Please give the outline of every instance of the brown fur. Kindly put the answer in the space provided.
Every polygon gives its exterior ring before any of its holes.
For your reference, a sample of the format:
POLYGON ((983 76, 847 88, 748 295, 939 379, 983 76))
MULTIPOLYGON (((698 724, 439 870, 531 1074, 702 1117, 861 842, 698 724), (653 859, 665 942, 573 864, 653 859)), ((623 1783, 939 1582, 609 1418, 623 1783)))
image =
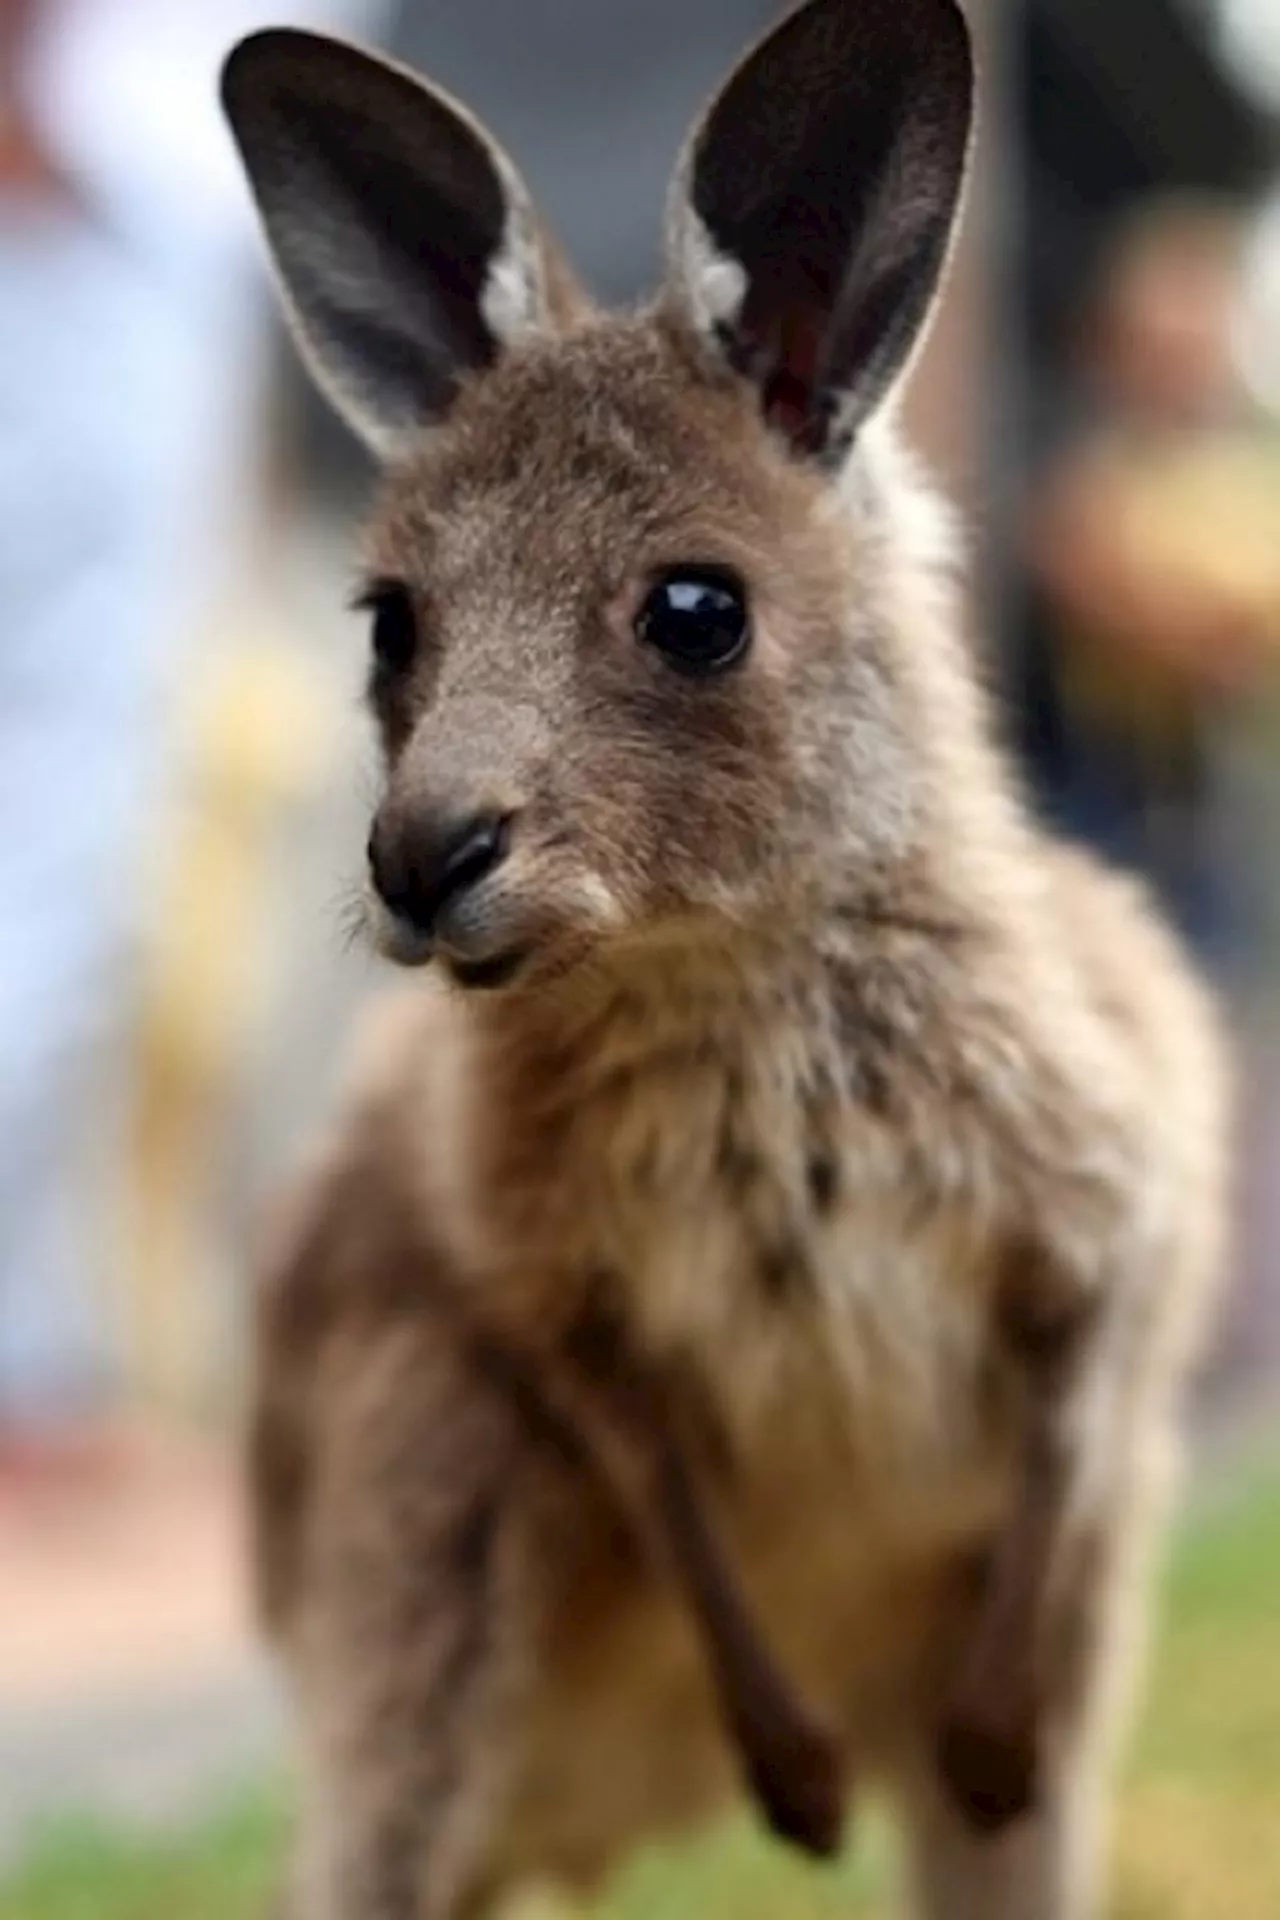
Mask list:
MULTIPOLYGON (((485 675, 471 653, 501 642, 491 594, 516 597, 531 631, 570 640, 575 716, 545 781, 550 870, 562 822, 569 873, 588 865, 628 907, 628 931, 548 936, 544 965, 491 999, 427 981, 379 1014, 362 1088, 268 1291, 257 1493, 270 1612, 322 1721, 362 1719, 375 1681, 407 1703, 424 1618, 478 1605, 439 1543, 430 1490, 462 1475, 453 1395, 504 1429, 501 1513, 523 1584, 509 1623, 520 1698, 501 1734, 470 1726, 478 1770, 508 1774, 482 1855, 495 1878, 533 1866, 589 1879, 639 1835, 684 1824, 716 1806, 733 1784, 690 1629, 571 1461, 511 1407, 441 1299, 462 1288, 521 1333, 568 1337, 606 1274, 639 1341, 694 1375, 729 1462, 718 1481, 736 1561, 790 1665, 865 1760, 911 1775, 914 1748, 943 1727, 974 1552, 988 1550, 1016 1496, 1018 1346, 994 1300, 1004 1248, 1023 1250, 1032 1311, 1067 1314, 1085 1300, 1098 1406, 1073 1436, 1072 1466, 1097 1478, 1087 1519, 1107 1548, 1086 1560, 1100 1610, 1147 1514, 1146 1476, 1169 1439, 1170 1405, 1217 1258, 1222 1080, 1210 1022, 1178 956, 1132 887, 1033 833, 1008 796, 952 636, 912 581, 882 578, 885 502, 842 519, 763 446, 734 485, 749 419, 696 389, 656 323, 599 322, 478 385, 453 437, 394 481, 373 542, 377 566, 424 572, 464 702, 485 675), (619 549, 644 515, 643 486, 672 552, 732 549, 778 595, 777 682, 736 722, 750 746, 724 756, 772 826, 754 861, 752 809, 708 805, 686 768, 707 715, 678 710, 637 743, 618 725, 620 662, 556 600, 584 578, 584 543, 619 549), (898 785, 848 854, 831 753, 905 762, 915 728, 912 820, 898 785), (850 743, 829 726, 832 679, 846 677, 843 728, 856 732, 859 681, 890 739, 850 743), (679 470, 666 421, 706 486, 706 502, 626 461, 633 433, 659 476, 679 470), (662 913, 686 862, 730 902, 662 913), (355 1525, 369 1557, 350 1600, 328 1574, 355 1525), (447 556, 452 525, 484 565, 475 606, 447 556), (549 477, 603 470, 608 478, 572 512, 549 477), (509 430, 535 458, 486 494, 509 430), (867 567, 850 664, 846 568, 867 567), (806 749, 822 772, 798 808, 794 798, 806 749), (404 1625, 381 1591, 406 1587, 404 1625), (564 403, 544 403, 557 371, 564 403)), ((960 1699, 971 1719, 991 1713, 1018 1751, 966 1789, 978 1808, 1028 1790, 1028 1705, 960 1699)), ((426 765, 448 760, 448 701, 437 691, 414 739, 426 765)), ((1093 1633, 1072 1711, 1100 1687, 1107 1641, 1093 1633)), ((416 789, 415 766, 392 769, 392 805, 416 789)), ((398 1764, 370 1733, 373 1777, 398 1764)))
POLYGON ((882 423, 864 430, 837 484, 768 431, 748 383, 710 365, 669 296, 639 317, 601 317, 579 302, 465 382, 444 424, 393 460, 369 543, 372 572, 407 585, 419 610, 420 651, 388 714, 381 831, 411 840, 444 797, 517 816, 512 855, 485 887, 472 932, 526 956, 511 985, 483 994, 435 970, 374 1012, 333 1140, 282 1220, 263 1295, 253 1473, 263 1611, 295 1679, 307 1773, 297 1910, 309 1920, 449 1920, 541 1873, 588 1887, 635 1842, 712 1816, 736 1788, 697 1606, 743 1606, 862 1771, 888 1779, 908 1819, 919 1907, 932 1920, 1073 1920, 1093 1910, 1101 1805, 1184 1379, 1221 1263, 1226 1083, 1211 1009, 1138 889, 1038 830, 1007 779, 952 604, 936 511, 882 423), (680 1473, 659 1485, 659 1530, 692 1525, 695 1599, 645 1547, 579 1403, 565 1412, 558 1385, 607 1377, 621 1345, 678 1413, 680 1473), (636 644, 632 615, 654 567, 697 557, 734 566, 750 586, 755 646, 742 671, 694 685, 636 644))

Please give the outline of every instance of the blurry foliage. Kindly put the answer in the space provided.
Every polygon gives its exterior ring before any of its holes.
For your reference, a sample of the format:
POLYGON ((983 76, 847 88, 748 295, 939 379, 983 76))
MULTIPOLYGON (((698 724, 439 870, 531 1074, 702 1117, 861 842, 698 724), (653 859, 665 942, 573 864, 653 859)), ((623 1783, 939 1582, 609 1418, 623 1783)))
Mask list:
POLYGON ((40 1843, 16 1879, 0 1889, 0 1915, 5 1920, 249 1920, 263 1914, 279 1847, 281 1816, 278 1802, 259 1794, 211 1823, 203 1832, 164 1844, 125 1841, 88 1824, 68 1823, 40 1843))
MULTIPOLYGON (((1168 1612, 1146 1718, 1134 1752, 1118 1838, 1119 1888, 1114 1920, 1273 1920, 1280 1911, 1280 1596, 1280 1470, 1245 1479, 1193 1523, 1170 1571, 1168 1612)), ((164 1844, 133 1842, 70 1827, 47 1837, 18 1877, 0 1888, 0 1920, 258 1920, 278 1857, 282 1817, 278 1798, 264 1794, 225 1814, 196 1835, 164 1844)), ((690 1849, 652 1852, 627 1868, 598 1920, 888 1920, 892 1849, 885 1824, 868 1814, 851 1858, 835 1871, 806 1868, 757 1835, 745 1818, 690 1849)))

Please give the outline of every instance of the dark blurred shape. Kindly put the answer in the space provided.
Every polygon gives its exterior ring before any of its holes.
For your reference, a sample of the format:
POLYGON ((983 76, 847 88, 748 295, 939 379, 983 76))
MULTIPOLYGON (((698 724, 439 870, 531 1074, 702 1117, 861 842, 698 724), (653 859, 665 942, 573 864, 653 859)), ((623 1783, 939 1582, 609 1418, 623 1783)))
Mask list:
MULTIPOLYGON (((1040 394, 1051 395, 1054 371, 1069 353, 1083 306, 1095 285, 1106 249, 1121 223, 1152 197, 1190 191, 1245 198, 1266 182, 1274 141, 1265 121, 1241 96, 1211 48, 1205 19, 1175 0, 1023 0, 1013 60, 1012 128, 1022 182, 1022 286, 1030 358, 1040 394)), ((1048 422, 1054 409, 1035 406, 1032 431, 1048 422)))
MULTIPOLYGON (((1223 366, 1245 212, 1268 178, 1274 156, 1274 131, 1233 85, 1211 42, 1209 12, 1162 0, 1026 0, 1008 27, 1015 43, 1009 69, 1016 259, 1012 288, 1023 355, 1017 392, 1006 404, 1011 501, 1035 507, 1074 454, 1102 424, 1150 431, 1227 422, 1233 410, 1230 376, 1223 366)), ((1069 827, 1151 874, 1186 927, 1209 947, 1226 939, 1228 907, 1202 836, 1206 799, 1205 724, 1213 703, 1187 656, 1185 675, 1113 648, 1110 679, 1134 696, 1127 714, 1073 688, 1083 589, 1120 615, 1115 571, 1086 583, 1083 571, 1097 559, 1076 519, 1054 522, 1059 575, 1079 564, 1077 605, 1064 604, 1063 581, 1022 557, 1024 528, 1012 526, 1005 651, 1018 735, 1044 805, 1069 827)), ((1215 636, 1205 631, 1193 643, 1208 661, 1215 636)), ((1076 495, 1097 480, 1081 471, 1076 495)))

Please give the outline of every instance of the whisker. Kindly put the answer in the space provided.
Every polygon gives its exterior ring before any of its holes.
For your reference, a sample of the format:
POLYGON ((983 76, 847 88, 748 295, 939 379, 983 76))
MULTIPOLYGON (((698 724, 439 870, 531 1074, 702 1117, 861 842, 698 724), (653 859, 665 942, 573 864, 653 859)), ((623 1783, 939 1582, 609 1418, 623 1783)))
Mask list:
POLYGON ((367 900, 363 890, 358 883, 352 882, 333 903, 333 911, 342 950, 348 952, 371 945, 372 934, 367 900))

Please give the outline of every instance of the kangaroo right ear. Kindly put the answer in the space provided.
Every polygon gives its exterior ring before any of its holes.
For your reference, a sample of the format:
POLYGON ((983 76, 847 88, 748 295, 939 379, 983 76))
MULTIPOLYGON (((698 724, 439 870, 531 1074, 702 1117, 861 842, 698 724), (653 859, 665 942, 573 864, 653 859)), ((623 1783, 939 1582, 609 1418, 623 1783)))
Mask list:
POLYGON ((669 237, 669 300, 700 337, 713 362, 726 363, 755 386, 765 416, 799 454, 838 464, 856 430, 901 379, 925 326, 945 262, 965 170, 974 84, 969 35, 956 0, 806 0, 759 43, 730 77, 691 136, 673 185, 669 237))
POLYGON ((318 381, 343 416, 376 452, 386 456, 447 410, 463 377, 490 364, 505 345, 570 309, 577 297, 513 165, 462 107, 407 72, 345 43, 296 29, 256 32, 233 49, 222 71, 222 98, 259 210, 294 333, 318 381))

